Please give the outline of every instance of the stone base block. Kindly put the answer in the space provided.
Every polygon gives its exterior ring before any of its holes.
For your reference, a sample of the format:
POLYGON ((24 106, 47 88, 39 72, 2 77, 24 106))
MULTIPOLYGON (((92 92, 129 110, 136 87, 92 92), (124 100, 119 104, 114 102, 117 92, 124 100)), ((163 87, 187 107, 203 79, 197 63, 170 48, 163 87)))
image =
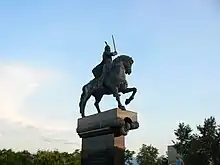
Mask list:
POLYGON ((125 137, 129 130, 137 129, 139 126, 137 119, 137 113, 130 111, 124 111, 117 108, 115 109, 109 110, 101 113, 78 119, 77 133, 82 139, 82 152, 81 165, 124 165, 125 137))
POLYGON ((81 165, 124 165, 124 151, 125 147, 124 142, 125 144, 124 137, 125 136, 116 137, 115 138, 113 134, 106 134, 108 135, 103 135, 95 137, 83 138, 82 143, 82 154, 81 165))
POLYGON ((81 138, 90 137, 106 134, 113 133, 116 135, 114 136, 119 136, 123 135, 123 136, 127 135, 128 131, 131 130, 139 128, 139 124, 137 120, 137 114, 136 112, 128 111, 124 111, 117 108, 114 109, 110 110, 100 113, 86 117, 78 119, 78 123, 77 132, 78 134, 81 138))

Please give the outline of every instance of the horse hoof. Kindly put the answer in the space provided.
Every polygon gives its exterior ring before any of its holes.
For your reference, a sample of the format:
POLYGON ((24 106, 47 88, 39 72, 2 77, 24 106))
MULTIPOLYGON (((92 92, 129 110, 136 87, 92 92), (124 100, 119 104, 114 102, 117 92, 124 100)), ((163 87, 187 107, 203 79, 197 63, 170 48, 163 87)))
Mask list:
POLYGON ((118 107, 122 110, 126 110, 126 108, 124 106, 120 106, 118 107))
POLYGON ((131 100, 130 99, 126 99, 125 104, 128 105, 129 104, 131 100))

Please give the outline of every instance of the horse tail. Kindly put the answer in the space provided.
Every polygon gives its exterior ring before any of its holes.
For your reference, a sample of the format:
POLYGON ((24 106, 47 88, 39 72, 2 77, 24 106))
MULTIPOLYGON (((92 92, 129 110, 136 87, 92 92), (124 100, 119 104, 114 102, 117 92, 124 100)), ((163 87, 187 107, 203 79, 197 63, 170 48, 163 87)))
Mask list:
POLYGON ((82 93, 80 99, 79 105, 80 109, 80 113, 83 115, 84 115, 85 107, 88 100, 91 96, 93 92, 92 90, 92 86, 91 82, 93 81, 90 81, 90 82, 82 87, 82 93))

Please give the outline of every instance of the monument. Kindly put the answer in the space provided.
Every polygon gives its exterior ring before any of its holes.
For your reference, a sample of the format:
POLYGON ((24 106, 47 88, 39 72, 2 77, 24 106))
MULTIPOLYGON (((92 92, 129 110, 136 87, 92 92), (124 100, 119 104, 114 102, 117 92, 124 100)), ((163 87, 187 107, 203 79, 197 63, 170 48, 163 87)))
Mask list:
POLYGON ((125 94, 126 93, 132 92, 131 96, 125 101, 126 105, 130 103, 133 99, 137 91, 136 87, 128 88, 128 84, 126 80, 126 74, 132 74, 132 66, 134 62, 132 58, 126 55, 120 55, 113 60, 112 61, 112 57, 118 54, 116 50, 113 36, 112 36, 114 48, 114 52, 111 52, 110 46, 105 42, 106 45, 102 56, 103 58, 102 62, 98 65, 92 70, 94 77, 90 82, 83 86, 79 105, 80 111, 82 118, 78 119, 77 130, 78 135, 82 138, 82 144, 81 165, 124 165, 125 136, 127 135, 130 130, 137 129, 139 125, 136 112, 128 111, 125 107, 121 102, 119 93, 125 94), (99 105, 99 103, 104 95, 113 95, 118 103, 118 107, 116 108, 101 112, 99 105), (86 103, 91 96, 95 97, 95 101, 94 105, 99 113, 89 116, 85 116, 85 109, 86 103))

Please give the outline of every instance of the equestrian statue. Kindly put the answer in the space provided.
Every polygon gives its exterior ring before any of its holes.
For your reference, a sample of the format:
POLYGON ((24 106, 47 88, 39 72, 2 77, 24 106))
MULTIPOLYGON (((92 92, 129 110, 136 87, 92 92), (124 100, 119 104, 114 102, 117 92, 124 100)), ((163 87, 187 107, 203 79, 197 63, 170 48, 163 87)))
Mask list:
POLYGON ((121 55, 117 56, 113 61, 112 57, 118 55, 115 45, 114 37, 112 36, 113 43, 114 47, 114 52, 111 52, 111 49, 107 42, 105 42, 105 46, 103 54, 101 63, 96 66, 92 71, 93 75, 94 75, 94 79, 89 82, 82 87, 82 93, 80 99, 79 108, 80 106, 80 112, 82 117, 85 117, 85 107, 88 100, 92 95, 95 99, 95 103, 94 104, 99 114, 101 111, 99 105, 99 104, 101 100, 104 95, 110 95, 112 94, 114 98, 115 97, 118 104, 118 108, 122 110, 126 110, 126 109, 121 102, 119 93, 123 93, 123 94, 127 93, 132 92, 131 96, 127 99, 126 98, 125 104, 127 105, 133 100, 137 91, 136 87, 128 88, 128 84, 126 80, 126 74, 130 75, 132 72, 132 66, 134 62, 132 58, 126 55, 121 55))

